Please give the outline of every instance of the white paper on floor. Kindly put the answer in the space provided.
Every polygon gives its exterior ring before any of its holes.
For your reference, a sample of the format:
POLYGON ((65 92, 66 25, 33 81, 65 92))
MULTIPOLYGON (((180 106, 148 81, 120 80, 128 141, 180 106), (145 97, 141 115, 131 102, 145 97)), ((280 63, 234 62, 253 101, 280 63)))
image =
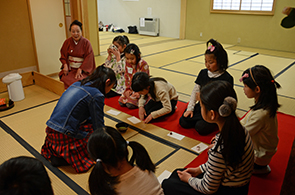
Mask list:
POLYGON ((162 174, 158 176, 158 180, 160 184, 161 184, 163 180, 169 178, 169 177, 171 174, 172 173, 166 170, 162 173, 162 174))
POLYGON ((126 118, 134 124, 140 123, 142 121, 137 118, 133 116, 133 117, 126 118))
POLYGON ((105 113, 108 113, 116 116, 122 112, 118 111, 112 109, 110 110, 109 110, 105 113))
POLYGON ((197 152, 197 153, 201 153, 203 151, 208 148, 208 145, 205 144, 201 142, 202 143, 200 143, 197 145, 191 148, 193 150, 197 152))
POLYGON ((183 135, 173 132, 171 132, 167 134, 169 136, 176 139, 181 140, 186 136, 183 136, 183 135))

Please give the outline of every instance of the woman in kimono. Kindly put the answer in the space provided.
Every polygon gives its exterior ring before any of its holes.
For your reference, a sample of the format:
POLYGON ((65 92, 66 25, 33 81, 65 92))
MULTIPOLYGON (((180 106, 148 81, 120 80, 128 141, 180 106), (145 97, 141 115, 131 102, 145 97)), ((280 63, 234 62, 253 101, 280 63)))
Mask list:
POLYGON ((71 37, 65 40, 62 47, 60 51, 61 55, 60 60, 62 64, 61 69, 59 76, 60 80, 64 83, 65 90, 72 84, 77 81, 85 78, 91 74, 95 70, 96 66, 95 64, 94 55, 90 41, 82 36, 82 23, 76 20, 71 23, 70 27, 71 37))

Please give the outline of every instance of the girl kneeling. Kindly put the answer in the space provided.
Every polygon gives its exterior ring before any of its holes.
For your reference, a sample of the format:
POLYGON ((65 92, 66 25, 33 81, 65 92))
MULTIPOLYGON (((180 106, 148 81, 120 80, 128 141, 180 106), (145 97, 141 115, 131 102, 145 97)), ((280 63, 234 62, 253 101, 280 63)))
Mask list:
POLYGON ((136 92, 138 92, 141 96, 138 103, 139 107, 139 118, 145 122, 145 123, 149 123, 152 119, 155 119, 168 114, 172 114, 175 112, 175 108, 178 100, 178 95, 176 90, 173 85, 166 81, 165 79, 157 77, 153 78, 149 78, 149 75, 143 72, 138 72, 133 76, 132 83, 132 89, 136 92), (145 106, 145 102, 149 99, 148 94, 151 98, 145 106), (145 120, 143 119, 147 116, 145 120))

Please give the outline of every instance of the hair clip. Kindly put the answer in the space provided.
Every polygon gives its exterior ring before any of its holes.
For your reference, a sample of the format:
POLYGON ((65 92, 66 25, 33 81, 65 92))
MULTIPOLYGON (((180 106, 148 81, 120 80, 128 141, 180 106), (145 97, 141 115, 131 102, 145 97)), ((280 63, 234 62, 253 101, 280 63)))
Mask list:
POLYGON ((101 159, 97 159, 96 162, 99 163, 97 162, 102 162, 102 160, 101 159))
POLYGON ((209 49, 212 53, 214 51, 215 47, 216 46, 210 45, 209 45, 207 49, 208 51, 209 49))
POLYGON ((250 76, 248 75, 250 74, 246 73, 238 80, 241 82, 242 82, 244 78, 248 78, 250 76))
POLYGON ((129 141, 126 141, 127 145, 129 145, 129 141))
POLYGON ((275 83, 275 81, 273 80, 270 81, 273 83, 275 83))
POLYGON ((130 52, 130 54, 134 54, 135 50, 134 52, 134 49, 131 49, 130 52))

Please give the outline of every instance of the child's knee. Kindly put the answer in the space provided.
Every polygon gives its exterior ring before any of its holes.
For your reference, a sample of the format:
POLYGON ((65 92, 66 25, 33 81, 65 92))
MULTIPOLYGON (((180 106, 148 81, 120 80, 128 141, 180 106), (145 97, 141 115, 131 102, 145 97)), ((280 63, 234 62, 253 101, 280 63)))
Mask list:
POLYGON ((186 117, 182 116, 181 116, 179 120, 179 122, 180 126, 187 129, 188 128, 192 128, 193 126, 189 124, 186 120, 186 117))

